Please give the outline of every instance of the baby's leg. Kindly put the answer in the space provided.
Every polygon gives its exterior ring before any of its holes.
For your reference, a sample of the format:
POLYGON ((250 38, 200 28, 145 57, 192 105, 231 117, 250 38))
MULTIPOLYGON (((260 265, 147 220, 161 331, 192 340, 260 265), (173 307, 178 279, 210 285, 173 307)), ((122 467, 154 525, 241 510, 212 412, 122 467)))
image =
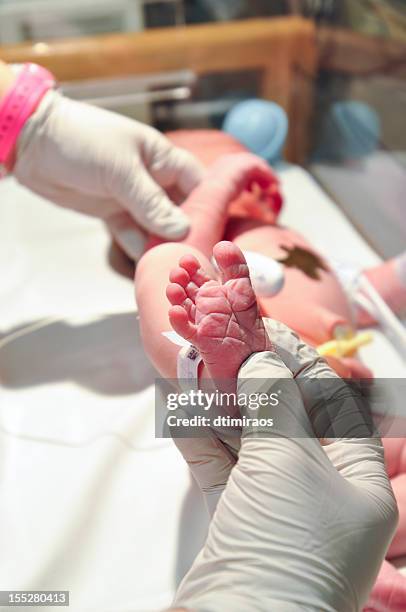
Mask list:
MULTIPOLYGON (((256 187, 261 189, 265 198, 269 188, 270 197, 269 202, 271 207, 272 203, 271 192, 275 184, 275 178, 268 164, 263 160, 249 153, 240 153, 221 157, 207 172, 203 181, 196 187, 180 208, 190 217, 192 224, 189 234, 184 242, 193 246, 202 252, 207 258, 211 257, 213 246, 223 238, 228 217, 228 210, 231 203, 246 190, 256 187)), ((161 241, 155 237, 150 242, 148 247, 157 246, 161 241)))
POLYGON ((136 274, 136 298, 140 320, 141 334, 145 351, 162 377, 173 379, 177 377, 177 358, 180 348, 163 336, 161 332, 172 331, 168 315, 168 308, 169 304, 165 294, 169 279, 171 279, 171 271, 183 257, 188 261, 191 255, 198 257, 202 268, 196 270, 185 289, 184 300, 190 299, 187 294, 193 295, 198 284, 216 278, 216 273, 211 263, 200 251, 188 245, 179 243, 166 243, 153 248, 145 254, 137 265, 136 274))
MULTIPOLYGON (((383 263, 375 267, 363 271, 383 299, 396 314, 402 317, 406 314, 406 252, 399 256, 383 263)), ((359 310, 357 322, 359 326, 365 326, 376 325, 377 321, 370 314, 363 310, 359 310)))
POLYGON ((245 189, 256 183, 266 189, 275 179, 268 165, 262 160, 251 154, 243 153, 224 157, 211 168, 202 182, 192 193, 182 206, 190 217, 192 228, 185 240, 181 243, 165 243, 150 249, 139 262, 136 271, 136 296, 139 309, 141 332, 145 348, 149 357, 163 377, 176 378, 176 357, 180 349, 163 336, 162 332, 171 330, 168 315, 168 303, 165 293, 171 269, 178 265, 179 259, 188 254, 194 255, 200 263, 202 269, 195 269, 188 259, 182 272, 178 270, 172 278, 180 287, 177 296, 180 303, 186 302, 186 307, 200 284, 216 277, 215 271, 209 260, 214 245, 222 236, 227 218, 227 210, 230 203, 245 189), (186 283, 185 274, 189 275, 186 283))

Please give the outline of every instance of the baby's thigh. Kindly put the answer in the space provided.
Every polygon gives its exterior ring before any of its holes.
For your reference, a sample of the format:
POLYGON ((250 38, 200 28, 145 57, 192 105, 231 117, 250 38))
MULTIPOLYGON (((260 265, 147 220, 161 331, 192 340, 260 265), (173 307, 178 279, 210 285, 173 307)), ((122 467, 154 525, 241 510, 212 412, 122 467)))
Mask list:
POLYGON ((273 258, 281 257, 284 253, 280 246, 287 234, 286 230, 278 226, 269 225, 255 220, 234 218, 230 220, 226 228, 224 240, 229 240, 235 243, 244 251, 255 251, 273 258))
POLYGON ((208 259, 199 251, 191 246, 178 243, 165 243, 159 245, 145 253, 136 267, 135 283, 137 304, 141 315, 148 315, 149 320, 154 320, 156 325, 161 328, 161 322, 167 323, 167 312, 169 304, 165 295, 166 288, 169 282, 169 275, 171 270, 177 266, 182 256, 191 254, 195 256, 209 277, 214 278, 214 268, 208 259))
POLYGON ((136 269, 135 286, 141 334, 145 351, 161 375, 172 378, 176 376, 176 358, 179 348, 168 339, 162 336, 162 332, 171 330, 168 313, 170 304, 166 296, 166 288, 169 283, 169 275, 171 270, 177 266, 180 258, 185 255, 193 254, 198 260, 201 266, 210 278, 214 278, 215 271, 208 259, 199 251, 188 245, 177 243, 164 243, 150 250, 144 255, 138 264, 136 269))

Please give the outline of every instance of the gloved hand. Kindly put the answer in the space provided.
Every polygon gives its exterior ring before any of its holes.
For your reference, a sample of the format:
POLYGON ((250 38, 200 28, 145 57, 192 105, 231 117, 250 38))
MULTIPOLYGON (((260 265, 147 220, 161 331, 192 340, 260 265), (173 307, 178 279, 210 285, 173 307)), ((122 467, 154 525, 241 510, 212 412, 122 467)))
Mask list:
POLYGON ((174 146, 161 134, 153 128, 111 112, 63 97, 58 92, 52 91, 46 94, 35 112, 26 123, 17 143, 17 159, 13 172, 20 183, 57 204, 103 219, 122 248, 135 260, 142 254, 145 240, 139 226, 152 233, 168 239, 180 239, 187 233, 189 226, 188 218, 171 201, 165 191, 176 193, 181 198, 187 195, 200 181, 202 174, 201 165, 187 152, 174 146))
POLYGON ((367 599, 396 527, 397 519, 396 505, 384 465, 383 450, 380 439, 368 437, 341 438, 323 447, 314 435, 313 428, 320 429, 319 395, 320 379, 335 379, 336 387, 332 405, 341 413, 342 403, 353 413, 337 425, 347 426, 358 435, 364 431, 365 415, 359 414, 357 402, 324 361, 283 325, 267 321, 267 329, 273 328, 272 338, 277 352, 257 353, 240 368, 237 393, 272 392, 282 390, 277 407, 268 409, 275 420, 271 435, 252 427, 244 429, 238 461, 233 468, 223 446, 215 446, 211 438, 199 440, 198 452, 193 458, 193 446, 197 440, 176 439, 199 484, 214 499, 228 475, 228 482, 217 506, 205 545, 179 587, 175 602, 177 606, 204 612, 220 611, 323 610, 345 612, 361 610, 367 599))

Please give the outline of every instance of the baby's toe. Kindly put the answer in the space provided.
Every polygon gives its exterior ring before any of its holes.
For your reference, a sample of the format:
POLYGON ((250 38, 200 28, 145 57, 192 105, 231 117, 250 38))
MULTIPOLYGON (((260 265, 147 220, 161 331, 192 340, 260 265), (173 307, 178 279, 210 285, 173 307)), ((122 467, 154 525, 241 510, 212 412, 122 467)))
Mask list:
POLYGON ((189 299, 195 302, 197 294, 199 290, 199 286, 195 283, 192 281, 190 281, 185 288, 185 290, 189 299))
POLYGON ((195 321, 196 307, 194 301, 189 298, 188 298, 184 301, 183 305, 188 315, 190 321, 193 322, 195 321))
POLYGON ((203 268, 200 267, 191 277, 192 282, 194 282, 197 287, 201 287, 204 284, 211 280, 210 278, 203 269, 203 268))
POLYGON ((244 256, 241 250, 233 243, 227 241, 223 241, 216 244, 213 250, 213 254, 220 272, 221 278, 223 283, 233 279, 248 278, 249 280, 249 270, 244 256))
POLYGON ((178 284, 174 283, 170 283, 166 289, 166 295, 169 301, 173 306, 178 305, 182 306, 187 298, 187 295, 184 289, 178 284))
POLYGON ((189 273, 183 268, 181 267, 177 267, 173 269, 172 269, 169 274, 169 279, 171 283, 175 283, 183 287, 184 288, 187 286, 190 281, 190 277, 189 273))
POLYGON ((179 266, 187 272, 190 277, 190 280, 198 287, 199 287, 210 279, 209 277, 203 269, 195 256, 189 254, 182 257, 179 261, 179 266))
POLYGON ((196 329, 195 325, 190 322, 189 317, 185 309, 182 306, 176 305, 170 308, 168 314, 171 325, 175 332, 176 332, 184 338, 189 341, 191 341, 195 335, 196 329))
POLYGON ((195 274, 200 267, 200 263, 199 262, 195 256, 191 254, 187 254, 187 255, 182 256, 179 261, 179 266, 185 270, 186 270, 189 275, 192 276, 195 274))

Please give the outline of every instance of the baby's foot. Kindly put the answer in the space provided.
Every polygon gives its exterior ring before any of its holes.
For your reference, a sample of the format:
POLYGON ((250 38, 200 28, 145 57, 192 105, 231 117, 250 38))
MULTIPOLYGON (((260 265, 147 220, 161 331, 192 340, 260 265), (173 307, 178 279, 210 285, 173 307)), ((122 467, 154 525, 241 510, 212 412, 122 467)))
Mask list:
POLYGON ((199 351, 213 379, 218 380, 222 379, 235 380, 241 365, 252 353, 272 349, 272 345, 268 337, 258 310, 256 298, 250 281, 248 269, 245 259, 240 249, 234 243, 222 241, 212 249, 220 272, 220 281, 210 280, 201 269, 198 260, 193 256, 182 257, 178 267, 169 274, 171 283, 167 289, 167 296, 172 305, 169 311, 170 322, 174 330, 194 345, 199 351))

